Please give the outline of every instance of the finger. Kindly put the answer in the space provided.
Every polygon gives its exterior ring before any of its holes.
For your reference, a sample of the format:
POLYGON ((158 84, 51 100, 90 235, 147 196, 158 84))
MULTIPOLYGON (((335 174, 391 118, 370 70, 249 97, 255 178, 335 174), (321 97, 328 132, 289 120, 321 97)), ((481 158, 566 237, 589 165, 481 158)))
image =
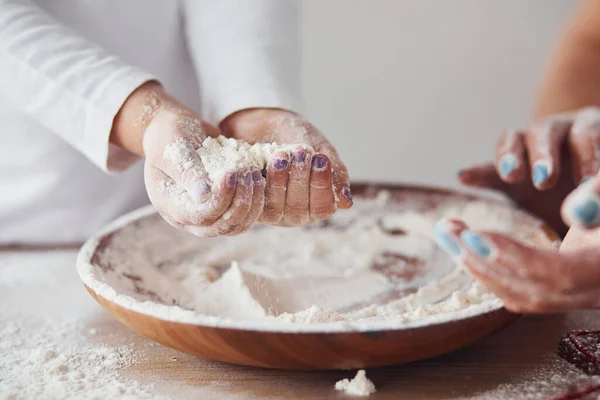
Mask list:
MULTIPOLYGON (((600 280, 597 258, 600 254, 599 249, 591 248, 576 252, 564 253, 530 247, 508 237, 497 233, 465 230, 460 235, 460 239, 467 253, 475 259, 485 263, 487 270, 493 270, 498 272, 512 288, 528 299, 530 308, 542 311, 547 311, 557 307, 561 308, 577 302, 587 293, 597 291, 600 280)), ((588 306, 590 301, 588 297, 588 306)))
POLYGON ((585 182, 568 195, 561 208, 561 212, 563 219, 568 226, 577 226, 585 228, 594 228, 600 226, 600 178, 598 175, 585 182))
POLYGON ((571 126, 572 120, 569 116, 557 116, 547 119, 533 126, 525 137, 525 139, 531 171, 531 178, 534 185, 538 190, 544 190, 554 186, 558 178, 560 171, 560 156, 561 148, 566 138, 571 126))
POLYGON ((267 169, 266 177, 265 200, 264 208, 260 218, 261 222, 274 225, 280 223, 284 214, 290 162, 290 155, 286 152, 276 152, 271 157, 267 169))
POLYGON ((168 223, 176 227, 181 228, 189 224, 195 224, 198 222, 194 217, 197 215, 186 208, 173 199, 178 199, 188 195, 185 189, 179 187, 170 177, 160 170, 146 163, 144 174, 149 198, 157 211, 168 223))
POLYGON ((250 172, 245 173, 239 173, 238 182, 236 188, 234 197, 229 208, 216 220, 211 225, 202 226, 188 227, 188 230, 197 236, 204 237, 212 237, 224 235, 236 228, 243 222, 250 208, 253 191, 252 176, 250 172))
POLYGON ((505 301, 505 304, 520 304, 524 298, 519 293, 513 290, 509 280, 506 279, 504 275, 495 269, 489 267, 480 259, 472 256, 466 251, 460 239, 461 233, 469 230, 464 222, 457 220, 444 219, 437 222, 434 229, 433 237, 440 248, 459 264, 463 265, 467 272, 480 282, 489 290, 505 301))
POLYGON ((197 151, 200 147, 204 136, 201 121, 190 121, 189 125, 197 129, 181 129, 182 119, 190 118, 169 113, 161 113, 155 117, 148 127, 144 135, 144 150, 148 161, 170 177, 188 192, 191 199, 200 203, 207 201, 211 193, 211 182, 205 170, 197 151))
POLYGON ((312 169, 310 177, 310 198, 309 202, 310 214, 311 219, 316 220, 322 220, 330 218, 334 214, 336 206, 332 182, 332 175, 331 164, 329 160, 325 155, 317 154, 312 158, 312 169))
POLYGON ((328 157, 330 164, 331 162, 333 188, 334 192, 334 197, 336 201, 336 207, 340 209, 347 209, 353 206, 353 201, 349 178, 347 169, 333 146, 327 144, 322 147, 321 152, 328 157))
POLYGON ((503 181, 500 177, 493 163, 488 163, 483 165, 471 167, 460 171, 458 177, 461 184, 471 187, 496 190, 506 192, 510 185, 503 181))
POLYGON ((227 235, 231 236, 240 234, 250 229, 260 216, 264 206, 264 202, 265 180, 260 170, 256 170, 252 172, 253 188, 253 192, 250 208, 244 220, 238 226, 227 233, 227 235))
POLYGON ((503 181, 510 183, 522 182, 526 178, 527 170, 527 164, 523 132, 515 131, 506 131, 501 137, 499 141, 496 153, 496 167, 498 174, 503 181))
POLYGON ((300 147, 292 152, 292 160, 288 180, 288 185, 286 193, 286 201, 283 220, 284 224, 288 226, 297 226, 306 224, 309 220, 309 188, 312 154, 305 148, 300 147))
POLYGON ((578 113, 573 124, 569 138, 569 147, 571 158, 574 182, 578 183, 596 174, 600 167, 600 109, 596 107, 590 107, 578 113))

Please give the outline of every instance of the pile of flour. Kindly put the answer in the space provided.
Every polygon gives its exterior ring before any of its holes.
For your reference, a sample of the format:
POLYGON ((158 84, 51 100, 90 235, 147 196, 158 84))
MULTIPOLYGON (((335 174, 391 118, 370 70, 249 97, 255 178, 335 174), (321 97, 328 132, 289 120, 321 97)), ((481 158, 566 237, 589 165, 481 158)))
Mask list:
MULTIPOLYGON (((201 146, 197 151, 210 178, 214 182, 220 181, 224 175, 231 172, 261 170, 265 169, 271 156, 277 152, 290 152, 301 148, 307 151, 312 151, 311 147, 299 144, 281 145, 274 143, 258 143, 251 145, 246 142, 223 136, 214 137, 208 137, 203 141, 201 146)), ((184 143, 175 142, 165 147, 164 157, 174 164, 181 166, 185 164, 189 158, 187 154, 187 148, 184 143)))
POLYGON ((375 386, 366 376, 366 372, 363 370, 359 370, 354 378, 350 380, 346 379, 341 380, 337 382, 334 386, 336 390, 341 391, 350 396, 364 397, 373 394, 376 390, 375 386))
POLYGON ((129 219, 152 211, 146 210, 117 222, 115 226, 126 226, 111 237, 111 244, 100 254, 104 264, 110 265, 111 269, 94 267, 88 263, 94 241, 89 242, 80 255, 79 271, 84 282, 102 296, 124 307, 167 320, 223 326, 293 331, 320 330, 359 330, 431 323, 479 313, 502 307, 500 300, 488 293, 436 246, 431 236, 436 221, 443 217, 460 218, 472 227, 509 233, 516 238, 526 240, 538 226, 536 221, 516 226, 517 219, 528 218, 507 206, 431 194, 415 194, 399 201, 390 199, 390 193, 383 192, 373 199, 357 198, 354 208, 338 214, 318 228, 287 229, 259 226, 237 237, 197 238, 169 226, 158 217, 144 218, 133 225, 127 225, 129 219), (415 261, 421 265, 416 269, 410 264, 415 261))

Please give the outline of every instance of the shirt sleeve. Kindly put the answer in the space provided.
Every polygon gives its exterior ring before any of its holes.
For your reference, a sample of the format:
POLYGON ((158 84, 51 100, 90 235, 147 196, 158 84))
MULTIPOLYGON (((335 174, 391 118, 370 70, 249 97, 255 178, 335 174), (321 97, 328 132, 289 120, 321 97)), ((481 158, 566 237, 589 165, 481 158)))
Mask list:
POLYGON ((295 0, 184 0, 185 31, 189 48, 198 77, 202 102, 201 115, 211 123, 218 124, 227 116, 242 109, 261 107, 281 108, 300 112, 300 73, 299 2, 295 0))
POLYGON ((108 172, 122 171, 138 159, 134 155, 109 143, 113 120, 127 97, 140 85, 155 78, 149 74, 122 61, 98 45, 87 40, 58 22, 29 0, 0 0, 0 96, 12 107, 24 113, 61 137, 81 152, 99 167, 108 172))

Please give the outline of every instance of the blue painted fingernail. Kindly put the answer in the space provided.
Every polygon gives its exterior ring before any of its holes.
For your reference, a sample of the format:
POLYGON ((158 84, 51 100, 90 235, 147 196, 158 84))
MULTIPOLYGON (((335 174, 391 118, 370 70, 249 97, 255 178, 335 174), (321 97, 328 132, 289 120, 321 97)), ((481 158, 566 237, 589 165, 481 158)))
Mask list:
POLYGON ((325 168, 327 164, 327 161, 325 157, 318 155, 312 158, 312 167, 315 169, 321 170, 325 168))
POLYGON ((501 174, 504 178, 508 177, 518 166, 518 161, 517 157, 513 154, 506 154, 500 159, 499 166, 499 170, 501 174))
POLYGON ((261 181, 263 177, 261 172, 260 170, 256 170, 252 172, 252 178, 254 182, 259 182, 261 181))
POLYGON ((461 252, 460 246, 456 240, 446 230, 446 225, 442 222, 437 222, 434 228, 433 234, 433 238, 440 248, 453 257, 459 256, 461 252))
POLYGON ((532 171, 532 178, 534 185, 539 186, 545 181, 546 181, 550 173, 548 163, 544 161, 537 161, 534 165, 532 171))
POLYGON ((187 185, 186 188, 187 191, 190 196, 195 199, 200 199, 204 197, 208 193, 211 191, 211 187, 210 183, 206 180, 202 179, 202 180, 197 181, 187 185))
POLYGON ((593 177, 589 175, 587 175, 583 177, 580 182, 580 185, 585 183, 591 179, 593 177))
POLYGON ((234 173, 230 175, 227 180, 228 185, 232 187, 236 186, 238 178, 238 177, 236 173, 234 173))
POLYGON ((243 184, 246 185, 250 185, 252 182, 252 172, 247 172, 243 177, 243 184))
POLYGON ((586 227, 592 227, 598 225, 600 218, 600 199, 593 193, 586 191, 575 196, 567 205, 567 211, 572 219, 578 223, 586 227))
POLYGON ((297 150, 299 151, 294 151, 293 154, 294 161, 299 164, 303 164, 306 160, 307 155, 305 151, 301 150, 297 150))
POLYGON ((278 158, 274 160, 272 166, 277 170, 282 170, 288 167, 288 161, 284 159, 278 158))
POLYGON ((347 187, 343 189, 342 193, 346 198, 349 202, 353 204, 353 200, 351 191, 349 187, 347 187))
POLYGON ((488 258, 492 255, 493 251, 493 246, 485 239, 477 233, 469 230, 464 230, 460 235, 461 240, 470 250, 479 255, 483 257, 488 258))

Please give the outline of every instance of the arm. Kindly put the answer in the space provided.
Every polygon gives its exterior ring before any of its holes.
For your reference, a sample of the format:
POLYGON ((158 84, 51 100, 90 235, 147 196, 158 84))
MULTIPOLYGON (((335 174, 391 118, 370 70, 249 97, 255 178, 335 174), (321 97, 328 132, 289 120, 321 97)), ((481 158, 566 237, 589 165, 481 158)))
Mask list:
POLYGON ((197 71, 202 99, 202 117, 217 125, 227 116, 246 108, 280 108, 299 112, 300 84, 300 46, 299 39, 298 2, 291 0, 222 0, 218 2, 210 0, 185 0, 184 5, 185 24, 189 49, 197 71))
POLYGON ((127 151, 109 143, 113 120, 127 98, 141 85, 153 79, 151 75, 122 61, 99 46, 85 39, 53 19, 34 3, 27 0, 0 0, 0 95, 15 109, 26 114, 64 139, 84 154, 99 167, 109 171, 123 170, 138 158, 133 153, 141 154, 135 151, 127 151))
POLYGON ((580 6, 559 43, 557 48, 551 59, 543 81, 534 113, 536 119, 544 116, 577 109, 592 105, 600 106, 600 2, 593 0, 584 0, 580 6))

